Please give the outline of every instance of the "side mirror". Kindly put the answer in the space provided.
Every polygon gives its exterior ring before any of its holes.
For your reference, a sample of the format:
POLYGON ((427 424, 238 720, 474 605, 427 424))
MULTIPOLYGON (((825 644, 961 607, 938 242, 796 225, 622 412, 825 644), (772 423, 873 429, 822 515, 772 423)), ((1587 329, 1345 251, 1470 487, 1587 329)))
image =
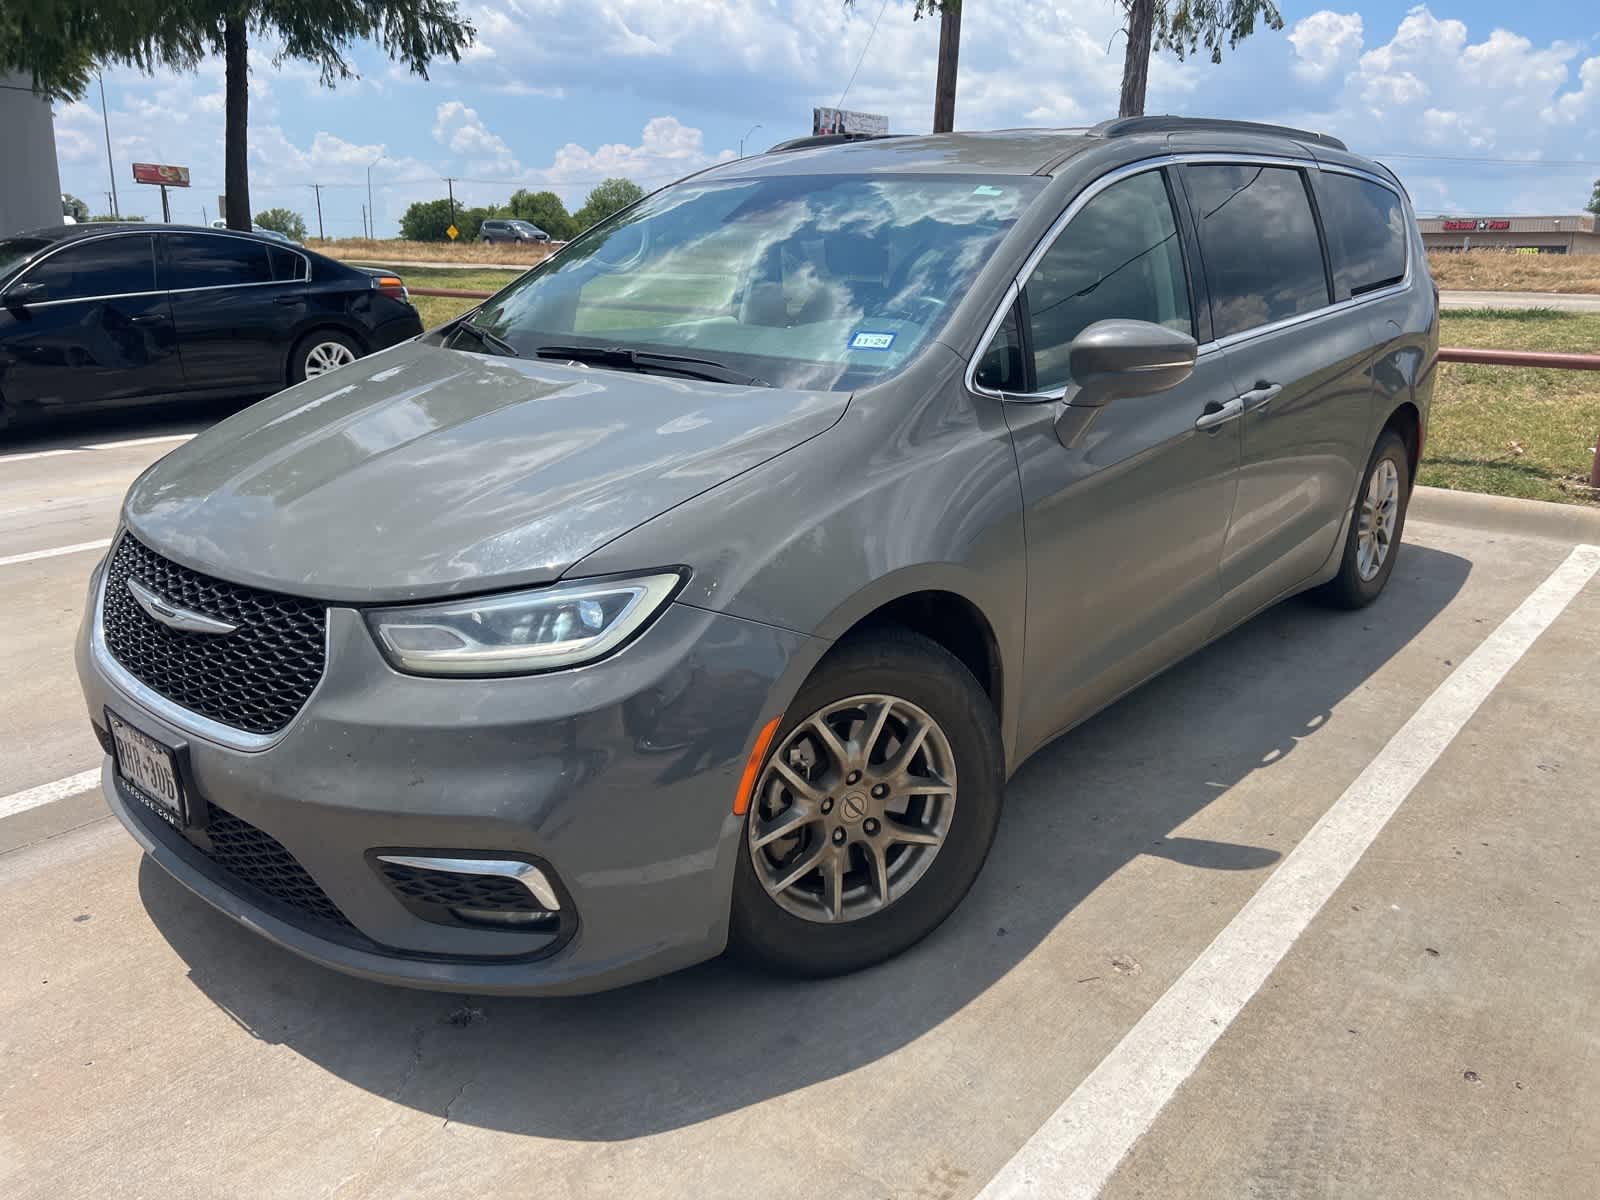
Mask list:
POLYGON ((36 282, 25 282, 14 285, 6 291, 3 300, 6 309, 23 310, 31 303, 43 302, 47 297, 47 289, 44 284, 36 282))
POLYGON ((1198 343, 1190 336, 1153 323, 1138 320, 1114 319, 1097 322, 1081 332, 1068 348, 1069 373, 1075 386, 1067 395, 1068 404, 1078 407, 1100 407, 1117 398, 1152 394, 1172 388, 1187 379, 1195 367, 1198 343))

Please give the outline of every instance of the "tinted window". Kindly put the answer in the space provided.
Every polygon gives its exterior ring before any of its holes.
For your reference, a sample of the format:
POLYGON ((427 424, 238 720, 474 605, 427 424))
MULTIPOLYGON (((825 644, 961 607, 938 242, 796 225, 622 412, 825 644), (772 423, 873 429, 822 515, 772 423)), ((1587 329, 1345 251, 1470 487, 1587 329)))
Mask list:
POLYGON ((1038 391, 1053 391, 1067 383, 1068 346, 1085 327, 1104 319, 1125 318, 1158 323, 1189 334, 1192 330, 1187 282, 1174 216, 1162 175, 1152 170, 1107 187, 1084 206, 1041 259, 1025 287, 1038 391))
POLYGON ((1210 289, 1214 332, 1219 338, 1322 307, 1330 302, 1319 237, 1301 173, 1297 169, 1246 165, 1189 166, 1185 175, 1210 289))
POLYGON ((164 237, 167 257, 167 287, 179 289, 270 282, 273 278, 268 246, 248 239, 224 236, 175 234, 164 237))
POLYGON ((68 247, 44 259, 24 276, 25 281, 41 283, 47 288, 46 299, 53 300, 149 292, 156 289, 152 243, 149 234, 98 239, 68 247))
POLYGON ((1389 188, 1358 177, 1325 171, 1321 176, 1319 197, 1335 268, 1336 294, 1342 297, 1362 294, 1402 280, 1406 269, 1406 216, 1400 197, 1389 188))
POLYGON ((19 238, 0 239, 0 277, 2 277, 28 257, 50 246, 51 242, 36 238, 19 237, 19 238))
POLYGON ((983 358, 974 374, 974 380, 977 385, 990 390, 1018 393, 1027 391, 1016 312, 1014 306, 1008 313, 989 344, 983 358))
POLYGON ((306 261, 298 254, 290 250, 274 247, 267 248, 273 279, 280 282, 300 280, 306 278, 306 261))

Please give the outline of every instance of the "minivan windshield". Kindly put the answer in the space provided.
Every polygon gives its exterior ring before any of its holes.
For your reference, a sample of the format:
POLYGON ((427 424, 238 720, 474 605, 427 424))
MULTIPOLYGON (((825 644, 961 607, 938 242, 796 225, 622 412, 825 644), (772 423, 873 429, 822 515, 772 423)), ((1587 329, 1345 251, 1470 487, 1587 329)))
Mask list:
POLYGON ((560 356, 563 348, 635 353, 580 356, 593 364, 671 371, 664 356, 687 357, 782 387, 853 388, 893 373, 938 332, 998 242, 1045 182, 1033 177, 913 176, 832 174, 686 182, 653 195, 587 233, 482 306, 451 346, 491 353, 495 341, 523 356, 560 356))

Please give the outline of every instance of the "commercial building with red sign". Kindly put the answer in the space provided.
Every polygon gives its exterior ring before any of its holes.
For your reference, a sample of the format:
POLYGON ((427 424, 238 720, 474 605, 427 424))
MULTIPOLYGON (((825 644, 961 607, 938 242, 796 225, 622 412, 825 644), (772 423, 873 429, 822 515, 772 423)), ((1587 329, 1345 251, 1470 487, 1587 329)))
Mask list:
POLYGON ((1595 215, 1497 217, 1491 214, 1479 216, 1457 216, 1422 218, 1418 222, 1426 247, 1431 251, 1455 251, 1467 249, 1498 249, 1528 253, 1600 254, 1600 236, 1595 215))

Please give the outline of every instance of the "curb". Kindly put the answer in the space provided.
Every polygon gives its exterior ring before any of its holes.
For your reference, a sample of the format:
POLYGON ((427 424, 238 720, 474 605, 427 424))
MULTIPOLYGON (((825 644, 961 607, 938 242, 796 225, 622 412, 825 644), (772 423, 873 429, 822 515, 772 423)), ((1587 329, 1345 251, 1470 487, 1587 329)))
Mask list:
POLYGON ((1574 543, 1600 544, 1600 507, 1594 507, 1487 495, 1418 485, 1413 494, 1407 512, 1408 519, 1574 543))

